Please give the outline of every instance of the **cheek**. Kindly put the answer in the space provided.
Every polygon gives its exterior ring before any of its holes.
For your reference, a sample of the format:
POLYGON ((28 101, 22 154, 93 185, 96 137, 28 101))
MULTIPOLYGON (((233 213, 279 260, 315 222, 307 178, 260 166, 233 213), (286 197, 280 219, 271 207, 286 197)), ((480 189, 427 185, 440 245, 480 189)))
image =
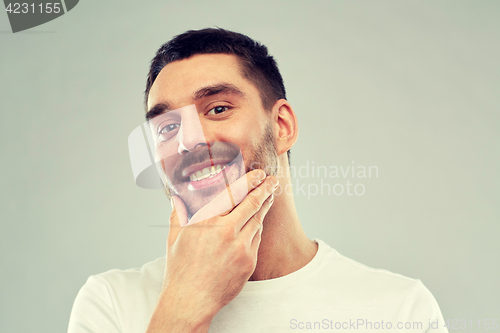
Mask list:
POLYGON ((256 133, 252 132, 247 129, 242 129, 233 133, 226 133, 218 137, 216 141, 227 142, 234 144, 238 146, 240 152, 245 156, 249 150, 253 150, 257 148, 255 144, 256 141, 255 138, 256 133))
POLYGON ((262 139, 265 127, 263 123, 257 116, 253 117, 239 116, 226 122, 214 123, 207 122, 203 124, 203 129, 207 142, 229 142, 237 145, 244 155, 249 150, 259 149, 259 145, 262 139))

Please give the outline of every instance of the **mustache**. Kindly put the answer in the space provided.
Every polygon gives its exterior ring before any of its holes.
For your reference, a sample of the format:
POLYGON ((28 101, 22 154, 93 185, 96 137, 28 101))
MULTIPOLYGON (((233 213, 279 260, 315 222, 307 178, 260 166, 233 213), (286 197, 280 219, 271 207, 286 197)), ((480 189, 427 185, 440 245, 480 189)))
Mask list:
POLYGON ((189 177, 183 177, 182 172, 185 168, 211 160, 229 160, 229 165, 233 163, 237 159, 240 154, 240 148, 236 144, 225 142, 213 142, 196 148, 186 154, 178 161, 174 167, 174 170, 171 181, 173 185, 179 184, 187 181, 189 177))

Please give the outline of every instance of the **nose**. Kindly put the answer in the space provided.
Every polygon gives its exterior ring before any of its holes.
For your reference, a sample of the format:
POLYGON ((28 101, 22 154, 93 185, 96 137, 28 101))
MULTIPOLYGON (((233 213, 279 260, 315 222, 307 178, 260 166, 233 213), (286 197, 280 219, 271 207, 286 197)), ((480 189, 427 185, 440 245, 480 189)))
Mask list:
POLYGON ((182 116, 180 127, 177 136, 177 140, 179 144, 178 148, 178 152, 181 156, 189 152, 198 146, 202 145, 206 145, 206 141, 198 113, 194 110, 185 110, 189 112, 184 112, 182 116))

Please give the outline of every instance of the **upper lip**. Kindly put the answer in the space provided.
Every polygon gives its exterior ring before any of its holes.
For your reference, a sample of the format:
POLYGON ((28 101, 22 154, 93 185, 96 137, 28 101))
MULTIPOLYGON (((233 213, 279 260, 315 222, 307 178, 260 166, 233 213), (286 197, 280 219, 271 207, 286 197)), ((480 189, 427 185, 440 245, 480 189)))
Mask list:
POLYGON ((220 159, 208 160, 207 160, 201 163, 194 164, 185 168, 182 172, 182 177, 186 178, 190 176, 192 174, 205 168, 212 166, 229 164, 232 160, 231 159, 223 158, 218 158, 220 159))

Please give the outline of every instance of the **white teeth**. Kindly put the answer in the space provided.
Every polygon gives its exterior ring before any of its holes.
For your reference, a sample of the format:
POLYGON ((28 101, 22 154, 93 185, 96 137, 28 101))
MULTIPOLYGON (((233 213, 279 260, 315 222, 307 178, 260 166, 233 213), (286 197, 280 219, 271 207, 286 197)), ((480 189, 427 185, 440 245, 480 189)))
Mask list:
POLYGON ((217 166, 212 166, 205 168, 190 175, 190 181, 199 181, 203 179, 209 178, 214 176, 221 172, 223 170, 224 170, 227 165, 223 167, 220 166, 222 165, 215 165, 217 166))

